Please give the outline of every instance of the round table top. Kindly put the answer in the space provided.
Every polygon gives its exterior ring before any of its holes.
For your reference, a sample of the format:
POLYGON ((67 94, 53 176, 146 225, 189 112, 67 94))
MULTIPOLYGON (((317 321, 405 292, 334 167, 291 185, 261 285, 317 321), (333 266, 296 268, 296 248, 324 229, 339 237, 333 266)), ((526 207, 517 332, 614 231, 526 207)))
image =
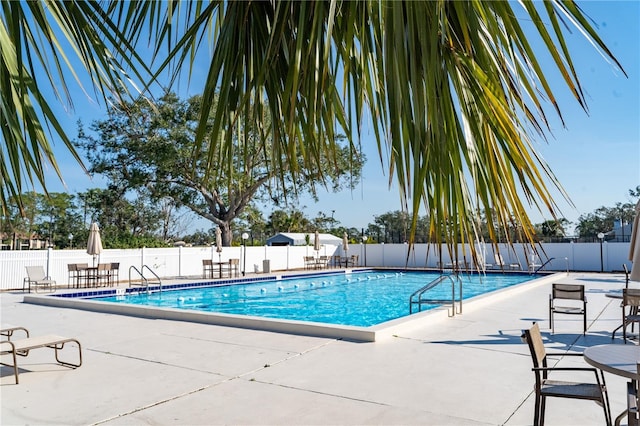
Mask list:
POLYGON ((585 361, 591 365, 608 372, 634 380, 640 380, 637 364, 640 362, 640 346, 627 344, 628 345, 616 344, 605 344, 586 348, 583 354, 585 361))

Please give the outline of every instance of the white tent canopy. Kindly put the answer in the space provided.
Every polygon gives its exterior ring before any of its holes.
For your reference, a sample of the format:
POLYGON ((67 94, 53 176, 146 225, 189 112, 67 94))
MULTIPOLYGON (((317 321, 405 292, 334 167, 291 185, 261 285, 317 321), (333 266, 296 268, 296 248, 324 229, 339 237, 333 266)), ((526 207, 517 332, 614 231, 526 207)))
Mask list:
MULTIPOLYGON (((309 240, 309 244, 313 245, 315 234, 313 233, 279 233, 269 238, 266 242, 268 246, 281 246, 286 245, 299 246, 307 244, 307 235, 309 240)), ((330 234, 319 233, 319 241, 321 245, 329 245, 338 246, 342 243, 342 239, 330 234)))

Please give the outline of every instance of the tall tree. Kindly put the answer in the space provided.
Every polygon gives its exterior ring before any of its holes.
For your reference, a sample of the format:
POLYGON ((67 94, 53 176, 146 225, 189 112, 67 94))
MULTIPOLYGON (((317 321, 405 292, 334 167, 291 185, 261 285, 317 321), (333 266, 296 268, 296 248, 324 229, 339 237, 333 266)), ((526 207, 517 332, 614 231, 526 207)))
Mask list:
POLYGON ((103 189, 92 189, 77 196, 83 203, 83 209, 91 222, 97 222, 100 227, 103 243, 106 248, 160 247, 168 245, 161 234, 165 212, 158 208, 156 203, 152 203, 148 193, 144 191, 138 191, 135 197, 127 198, 123 190, 114 186, 103 189))
MULTIPOLYGON (((85 151, 91 165, 90 172, 105 175, 116 188, 149 191, 152 197, 159 199, 169 197, 179 206, 184 206, 221 228, 224 246, 232 244, 232 223, 253 200, 285 205, 303 190, 315 195, 315 185, 326 183, 333 192, 353 187, 359 179, 363 158, 345 145, 330 157, 320 153, 318 167, 307 166, 304 171, 295 174, 287 173, 291 168, 286 159, 273 157, 274 141, 268 145, 261 144, 259 134, 268 130, 252 127, 242 127, 233 149, 236 154, 232 165, 220 161, 216 167, 220 173, 209 173, 208 159, 195 153, 195 133, 201 113, 201 96, 195 96, 185 101, 181 100, 173 93, 166 93, 153 106, 145 99, 125 103, 114 109, 106 120, 95 121, 91 126, 91 133, 80 130, 77 143, 85 151)), ((221 150, 215 153, 217 158, 223 158, 222 146, 213 144, 221 150)), ((268 128, 269 120, 267 116, 261 125, 268 128)))
POLYGON ((562 116, 544 71, 558 72, 579 104, 587 105, 564 35, 574 29, 606 57, 616 61, 575 1, 548 0, 543 2, 463 1, 393 2, 365 0, 357 1, 186 2, 178 1, 99 2, 95 1, 46 2, 52 11, 47 15, 43 2, 4 2, 0 12, 2 51, 0 73, 3 94, 1 98, 6 146, 2 152, 1 201, 5 208, 9 194, 19 194, 25 166, 27 179, 44 180, 42 157, 54 160, 38 112, 42 111, 57 132, 70 145, 34 81, 35 72, 26 58, 38 58, 53 88, 62 60, 48 62, 46 53, 58 48, 56 34, 65 34, 100 91, 127 85, 130 77, 122 69, 138 71, 146 68, 130 44, 142 47, 159 61, 154 77, 172 65, 177 73, 186 65, 192 71, 202 39, 212 40, 211 57, 197 137, 207 174, 221 174, 233 168, 237 158, 250 156, 255 145, 237 142, 238 133, 244 142, 250 136, 240 128, 260 127, 265 115, 271 117, 269 131, 261 134, 263 149, 272 141, 270 154, 280 176, 309 169, 321 170, 321 161, 336 152, 340 127, 355 142, 367 114, 377 122, 374 129, 381 160, 394 175, 407 208, 410 199, 414 232, 420 204, 424 204, 430 221, 431 235, 448 242, 450 252, 459 238, 468 241, 478 237, 477 212, 492 210, 488 229, 492 238, 496 230, 508 228, 514 217, 528 241, 535 240, 526 205, 517 194, 524 192, 526 201, 555 215, 556 207, 547 185, 561 186, 532 146, 531 139, 549 134, 546 116, 549 109, 562 116), (528 40, 535 32, 543 40, 537 52, 528 40), (552 64, 543 71, 537 55, 549 55, 552 64), (34 21, 44 37, 32 36, 34 21), (216 104, 220 105, 211 124, 207 121, 216 104), (532 24, 526 32, 520 21, 532 24))

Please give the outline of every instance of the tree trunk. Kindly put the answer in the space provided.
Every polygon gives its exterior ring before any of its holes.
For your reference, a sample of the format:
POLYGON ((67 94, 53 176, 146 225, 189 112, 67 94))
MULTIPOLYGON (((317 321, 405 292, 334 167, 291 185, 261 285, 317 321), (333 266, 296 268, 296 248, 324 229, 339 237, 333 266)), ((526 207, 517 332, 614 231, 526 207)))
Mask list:
POLYGON ((221 229, 222 239, 222 246, 226 247, 230 247, 232 244, 232 240, 233 236, 231 228, 230 223, 229 221, 224 221, 219 225, 221 229))

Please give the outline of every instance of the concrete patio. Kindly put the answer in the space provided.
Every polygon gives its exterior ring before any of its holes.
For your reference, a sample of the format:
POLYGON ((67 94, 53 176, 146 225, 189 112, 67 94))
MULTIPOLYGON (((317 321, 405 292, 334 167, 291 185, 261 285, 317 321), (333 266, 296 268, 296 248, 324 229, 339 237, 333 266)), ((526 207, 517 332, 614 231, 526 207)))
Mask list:
MULTIPOLYGON (((588 334, 583 338, 580 317, 557 316, 555 334, 550 334, 547 312, 550 284, 530 285, 518 292, 509 292, 465 304, 464 313, 453 318, 429 317, 415 328, 371 344, 182 322, 137 318, 22 303, 22 292, 0 292, 2 324, 23 325, 35 336, 49 333, 78 338, 83 348, 83 366, 74 370, 56 364, 52 350, 37 350, 20 359, 20 385, 14 385, 12 369, 2 366, 1 409, 1 425, 42 424, 88 425, 105 424, 174 424, 178 425, 229 424, 323 424, 525 425, 533 423, 533 376, 528 348, 520 340, 521 329, 539 321, 548 347, 555 352, 567 350, 581 352, 588 346, 612 342, 610 332, 620 324, 620 301, 605 297, 605 292, 624 287, 624 274, 573 273, 560 275, 557 282, 586 284, 588 291, 588 334)), ((603 409, 590 401, 551 399, 547 405, 546 423, 550 425, 604 425, 603 409)), ((626 379, 605 373, 614 417, 626 407, 626 379)), ((560 365, 584 365, 580 359, 561 358, 560 365)), ((613 341, 622 345, 621 337, 613 341)))

